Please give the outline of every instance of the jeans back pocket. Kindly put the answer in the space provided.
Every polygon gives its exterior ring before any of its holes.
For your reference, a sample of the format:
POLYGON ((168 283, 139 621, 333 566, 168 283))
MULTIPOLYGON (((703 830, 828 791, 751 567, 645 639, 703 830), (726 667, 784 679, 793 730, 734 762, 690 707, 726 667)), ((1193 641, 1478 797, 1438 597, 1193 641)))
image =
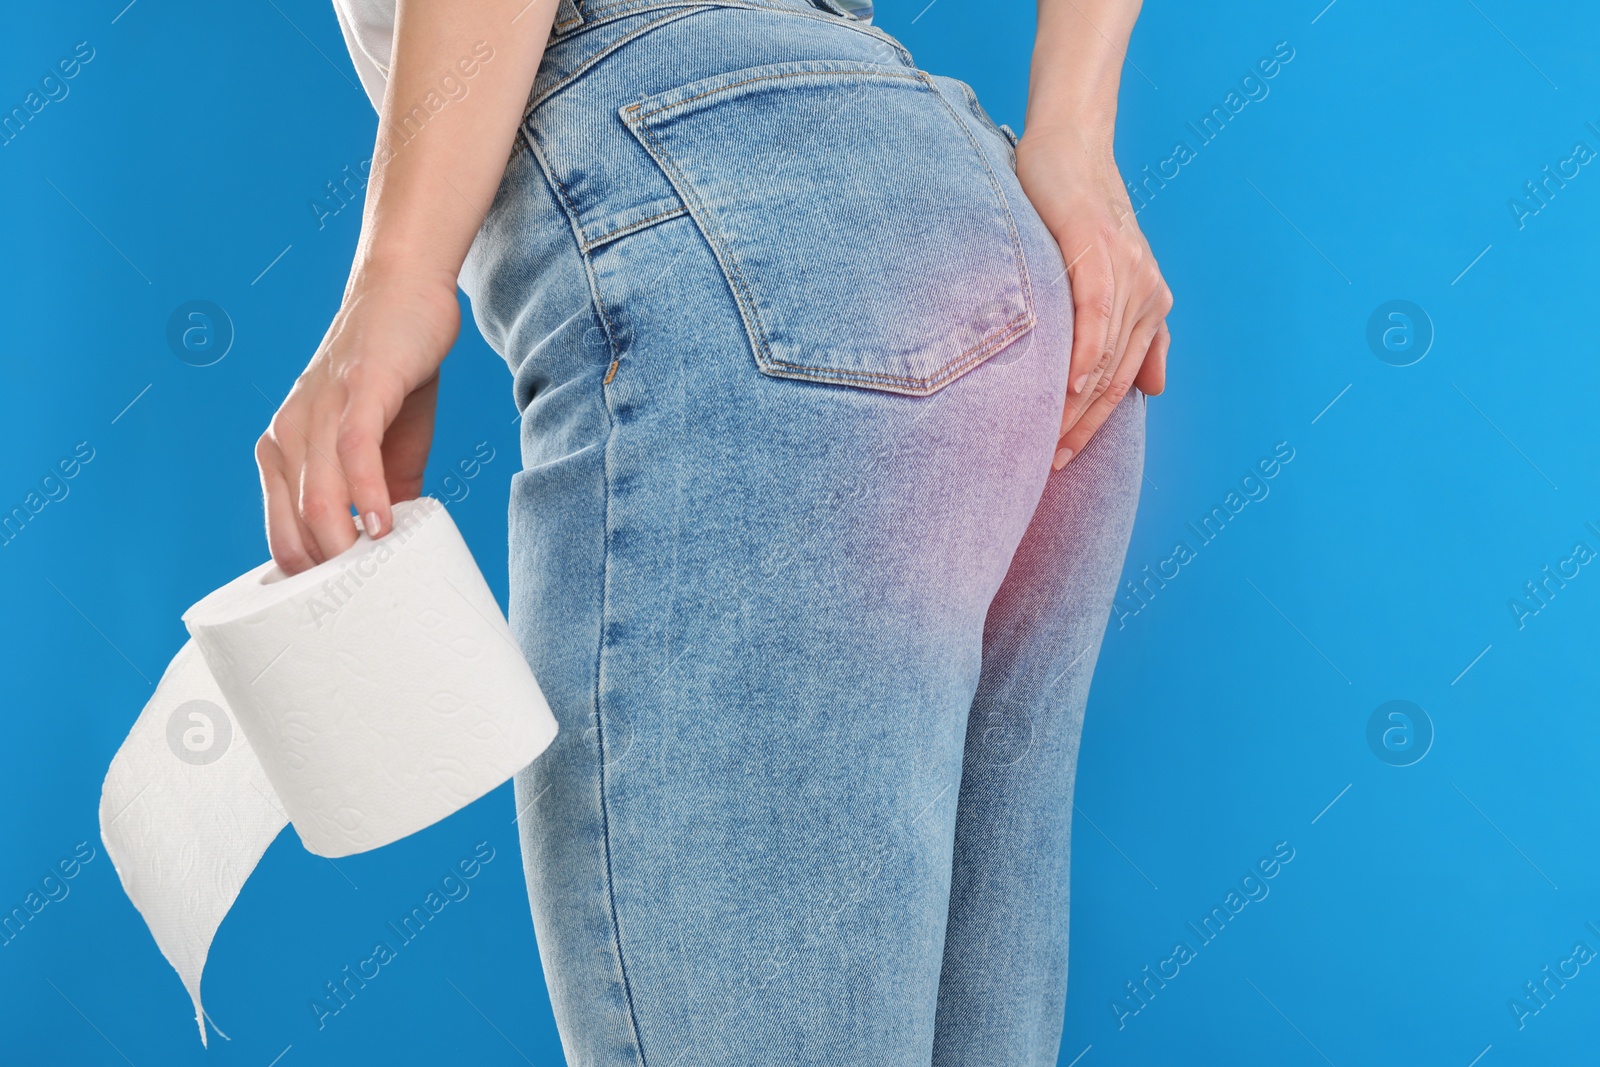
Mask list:
POLYGON ((735 71, 654 95, 620 108, 620 117, 667 176, 715 254, 740 310, 758 367, 765 374, 924 396, 933 393, 1028 331, 1035 324, 1032 294, 1012 213, 995 174, 968 127, 923 73, 910 67, 812 59, 735 71))

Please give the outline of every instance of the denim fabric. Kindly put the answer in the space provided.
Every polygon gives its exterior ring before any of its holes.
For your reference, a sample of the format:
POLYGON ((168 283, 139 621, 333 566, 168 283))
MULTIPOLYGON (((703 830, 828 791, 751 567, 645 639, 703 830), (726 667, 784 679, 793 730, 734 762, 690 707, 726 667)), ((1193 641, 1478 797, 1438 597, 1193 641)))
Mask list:
POLYGON ((960 81, 921 73, 882 31, 804 0, 589 6, 551 41, 512 162, 462 276, 481 330, 512 368, 523 450, 510 501, 512 625, 562 727, 555 744, 516 779, 527 884, 544 970, 568 1062, 576 1067, 731 1065, 1053 1065, 1065 1002, 1071 796, 1084 705, 1136 506, 1143 456, 1144 399, 1134 391, 1073 463, 1050 472, 1066 388, 1072 319, 1061 253, 1015 181, 1013 144, 960 81))

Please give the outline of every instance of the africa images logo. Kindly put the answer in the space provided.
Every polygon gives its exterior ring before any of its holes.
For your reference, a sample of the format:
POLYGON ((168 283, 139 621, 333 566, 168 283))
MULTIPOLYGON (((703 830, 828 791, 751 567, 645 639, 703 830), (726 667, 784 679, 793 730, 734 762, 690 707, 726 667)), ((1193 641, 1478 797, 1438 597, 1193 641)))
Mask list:
POLYGON ((166 734, 169 748, 183 762, 197 766, 203 766, 216 762, 230 749, 233 736, 233 728, 229 714, 216 703, 203 699, 195 699, 179 704, 168 717, 166 734))

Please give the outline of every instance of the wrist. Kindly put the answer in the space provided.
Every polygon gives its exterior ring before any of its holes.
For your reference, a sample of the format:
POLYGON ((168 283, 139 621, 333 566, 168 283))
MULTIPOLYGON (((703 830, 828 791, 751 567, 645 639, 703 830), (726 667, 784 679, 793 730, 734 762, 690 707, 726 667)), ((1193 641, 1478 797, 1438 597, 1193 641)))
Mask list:
POLYGON ((346 288, 347 296, 358 293, 371 295, 388 294, 404 299, 421 299, 427 301, 445 300, 455 306, 458 269, 436 262, 435 257, 413 247, 396 244, 375 245, 364 242, 355 255, 346 288))
POLYGON ((1019 154, 1033 157, 1033 165, 1043 165, 1052 171, 1085 174, 1117 173, 1113 142, 1113 130, 1096 128, 1079 122, 1028 121, 1025 125, 1017 147, 1019 154))
POLYGON ((362 323, 382 322, 391 327, 400 327, 417 346, 409 354, 413 361, 427 355, 434 370, 444 359, 459 332, 461 315, 454 279, 446 275, 418 271, 412 265, 365 261, 358 256, 342 297, 339 318, 362 323))
POLYGON ((1075 219, 1081 221, 1108 217, 1121 219, 1132 208, 1108 138, 1086 135, 1079 126, 1027 126, 1017 144, 1017 176, 1030 200, 1055 230, 1075 219))
POLYGON ((1086 157, 1112 158, 1115 132, 1116 100, 1079 103, 1059 98, 1044 100, 1035 95, 1030 97, 1024 118, 1023 133, 1034 135, 1036 141, 1048 141, 1062 146, 1071 145, 1079 153, 1086 157))

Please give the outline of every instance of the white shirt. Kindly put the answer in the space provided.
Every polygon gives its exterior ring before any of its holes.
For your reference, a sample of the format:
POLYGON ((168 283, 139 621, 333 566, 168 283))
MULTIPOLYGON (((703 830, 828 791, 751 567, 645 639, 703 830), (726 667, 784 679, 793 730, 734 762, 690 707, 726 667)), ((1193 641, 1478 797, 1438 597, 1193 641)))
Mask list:
MULTIPOLYGON (((376 110, 380 109, 392 56, 398 0, 333 0, 334 9, 346 44, 363 87, 376 110)), ((870 22, 873 13, 871 0, 838 0, 840 6, 862 21, 870 22)))
POLYGON ((375 109, 380 109, 388 74, 393 47, 397 5, 398 0, 333 0, 334 9, 347 47, 362 85, 375 109))

